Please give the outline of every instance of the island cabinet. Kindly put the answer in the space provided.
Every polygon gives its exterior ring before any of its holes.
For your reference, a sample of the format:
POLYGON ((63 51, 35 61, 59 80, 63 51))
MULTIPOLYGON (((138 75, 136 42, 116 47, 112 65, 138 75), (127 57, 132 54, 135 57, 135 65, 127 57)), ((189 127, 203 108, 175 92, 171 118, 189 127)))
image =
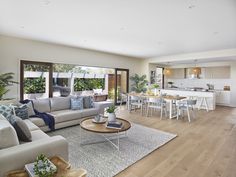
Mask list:
POLYGON ((229 106, 230 104, 230 91, 218 90, 216 92, 216 104, 218 105, 229 106))
POLYGON ((201 98, 206 98, 207 103, 209 111, 210 110, 215 110, 216 104, 216 97, 215 92, 211 92, 197 91, 180 90, 176 89, 162 89, 161 92, 162 94, 173 95, 177 95, 182 96, 188 98, 195 98, 197 100, 197 104, 196 106, 200 108, 204 108, 204 105, 201 105, 201 98))

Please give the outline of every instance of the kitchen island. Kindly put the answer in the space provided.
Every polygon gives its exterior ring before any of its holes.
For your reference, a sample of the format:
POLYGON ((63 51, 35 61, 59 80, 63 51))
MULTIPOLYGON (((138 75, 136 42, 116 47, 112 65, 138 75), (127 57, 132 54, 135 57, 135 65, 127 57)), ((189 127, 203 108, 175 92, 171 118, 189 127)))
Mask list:
POLYGON ((163 94, 172 95, 177 95, 185 97, 189 97, 196 98, 197 100, 197 107, 201 108, 200 109, 204 108, 204 104, 201 105, 201 98, 206 98, 207 103, 209 111, 210 110, 215 110, 216 104, 216 95, 214 91, 193 91, 189 90, 179 89, 178 88, 174 89, 170 88, 172 89, 162 89, 159 91, 163 94))

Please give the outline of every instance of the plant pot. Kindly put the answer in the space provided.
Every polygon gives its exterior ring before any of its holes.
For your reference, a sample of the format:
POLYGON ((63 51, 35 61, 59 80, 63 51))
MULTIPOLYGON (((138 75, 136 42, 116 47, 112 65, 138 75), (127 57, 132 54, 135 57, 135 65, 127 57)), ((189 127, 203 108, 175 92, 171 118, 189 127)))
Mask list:
POLYGON ((108 122, 116 121, 116 117, 115 113, 108 113, 108 122))

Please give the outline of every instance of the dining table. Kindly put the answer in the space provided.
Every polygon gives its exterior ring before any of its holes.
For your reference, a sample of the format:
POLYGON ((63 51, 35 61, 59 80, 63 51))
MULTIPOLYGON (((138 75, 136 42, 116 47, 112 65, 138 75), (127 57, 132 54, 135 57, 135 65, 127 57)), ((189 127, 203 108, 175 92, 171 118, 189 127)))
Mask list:
POLYGON ((171 119, 177 117, 177 112, 175 113, 173 108, 173 104, 179 101, 186 99, 187 97, 180 96, 176 95, 159 95, 161 94, 155 95, 143 93, 135 93, 131 92, 127 94, 128 97, 127 101, 128 106, 128 110, 132 109, 131 108, 130 106, 131 98, 132 96, 139 97, 143 100, 145 99, 154 98, 163 98, 169 105, 169 118, 171 119))

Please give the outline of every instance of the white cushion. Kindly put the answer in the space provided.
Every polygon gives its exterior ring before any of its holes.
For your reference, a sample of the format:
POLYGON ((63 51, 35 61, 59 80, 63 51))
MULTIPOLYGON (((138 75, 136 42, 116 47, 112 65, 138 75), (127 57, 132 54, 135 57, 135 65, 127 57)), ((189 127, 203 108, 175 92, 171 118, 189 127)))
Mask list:
POLYGON ((82 116, 82 111, 84 110, 62 110, 60 111, 55 111, 50 113, 53 117, 54 115, 55 123, 57 123, 67 121, 68 121, 81 118, 82 116))
POLYGON ((28 127, 30 131, 37 130, 39 130, 39 126, 38 128, 34 123, 33 124, 30 120, 26 119, 24 121, 28 127))
POLYGON ((51 111, 56 111, 61 110, 70 109, 70 101, 71 97, 53 97, 55 98, 51 98, 50 101, 51 107, 51 111))
POLYGON ((39 140, 44 138, 48 138, 49 136, 41 130, 33 130, 35 131, 31 131, 32 138, 32 142, 33 141, 39 140))
POLYGON ((83 109, 82 113, 82 117, 88 117, 92 116, 97 115, 99 114, 99 110, 95 108, 90 108, 86 109, 83 109))
POLYGON ((33 122, 36 126, 40 127, 45 126, 45 123, 43 119, 37 117, 33 117, 28 119, 33 122))
POLYGON ((19 145, 19 141, 15 130, 11 124, 6 120, 5 120, 0 116, 1 117, 0 120, 0 149, 6 148, 14 146, 19 145))
POLYGON ((50 112, 50 105, 49 98, 45 98, 41 99, 37 99, 31 101, 33 101, 34 110, 35 109, 40 112, 50 112))

